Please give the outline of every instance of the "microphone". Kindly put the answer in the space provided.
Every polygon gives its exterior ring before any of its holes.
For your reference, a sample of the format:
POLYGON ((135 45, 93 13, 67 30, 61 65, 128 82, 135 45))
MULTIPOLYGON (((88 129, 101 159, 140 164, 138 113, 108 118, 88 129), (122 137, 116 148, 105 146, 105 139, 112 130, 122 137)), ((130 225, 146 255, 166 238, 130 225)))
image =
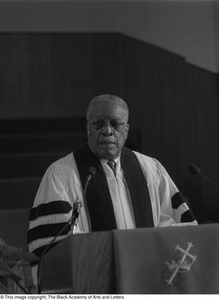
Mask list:
POLYGON ((91 178, 95 176, 96 172, 96 168, 91 166, 91 167, 88 168, 87 173, 86 181, 84 189, 84 194, 86 194, 86 192, 89 182, 91 179, 91 178))
POLYGON ((201 171, 199 167, 194 164, 190 166, 189 167, 189 171, 194 175, 198 175, 200 176, 207 181, 218 188, 219 188, 219 185, 212 181, 204 175, 201 171))
POLYGON ((88 186, 89 183, 91 179, 95 176, 96 172, 96 168, 92 166, 88 168, 87 173, 84 189, 83 191, 84 205, 87 217, 88 224, 89 230, 90 232, 91 230, 91 222, 89 213, 87 205, 86 194, 88 186))
POLYGON ((190 165, 189 167, 189 171, 194 175, 201 175, 201 173, 200 168, 193 164, 194 165, 190 165))
POLYGON ((74 234, 76 226, 77 226, 80 213, 80 210, 82 206, 82 203, 76 199, 75 203, 74 201, 72 212, 72 216, 69 221, 70 224, 72 229, 72 233, 74 234))

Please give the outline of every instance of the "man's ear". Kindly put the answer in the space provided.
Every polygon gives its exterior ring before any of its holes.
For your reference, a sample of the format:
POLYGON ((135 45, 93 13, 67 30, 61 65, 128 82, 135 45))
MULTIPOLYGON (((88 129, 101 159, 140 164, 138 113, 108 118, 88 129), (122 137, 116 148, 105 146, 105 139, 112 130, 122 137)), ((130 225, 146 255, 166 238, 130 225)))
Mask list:
POLYGON ((130 126, 128 125, 130 124, 126 124, 126 129, 125 127, 126 135, 126 139, 127 139, 129 131, 130 126))

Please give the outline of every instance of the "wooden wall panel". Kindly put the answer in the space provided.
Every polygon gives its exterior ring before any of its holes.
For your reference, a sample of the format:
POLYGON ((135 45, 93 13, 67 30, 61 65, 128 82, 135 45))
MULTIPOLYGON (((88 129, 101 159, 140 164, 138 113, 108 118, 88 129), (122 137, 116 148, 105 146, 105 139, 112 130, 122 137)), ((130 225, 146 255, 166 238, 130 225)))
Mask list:
MULTIPOLYGON (((187 100, 189 103, 189 110, 188 112, 189 118, 187 127, 188 129, 190 139, 188 145, 190 149, 190 160, 199 166, 204 174, 215 182, 219 182, 219 173, 218 175, 219 165, 218 156, 219 150, 218 135, 219 137, 218 116, 218 104, 216 80, 216 75, 212 73, 187 64, 187 71, 186 75, 187 81, 187 100)), ((197 207, 204 220, 207 216, 214 220, 219 220, 218 211, 219 213, 219 192, 217 188, 199 178, 191 178, 190 185, 187 181, 188 192, 194 200, 194 205, 197 207)))
POLYGON ((188 64, 184 58, 159 48, 120 34, 29 33, 0 33, 0 119, 62 117, 67 117, 81 116, 85 114, 87 103, 93 96, 102 93, 110 93, 119 95, 127 101, 131 111, 130 124, 140 127, 142 132, 142 151, 146 154, 153 156, 160 160, 167 169, 179 188, 188 196, 195 213, 201 222, 212 220, 219 221, 219 193, 216 189, 189 173, 188 168, 190 164, 195 163, 203 168, 203 172, 214 180, 219 182, 218 173, 218 112, 217 79, 215 74, 188 64))
POLYGON ((14 33, 0 34, 0 97, 1 103, 0 118, 24 118, 31 117, 72 116, 84 114, 86 107, 88 101, 96 94, 110 91, 119 92, 117 87, 119 82, 117 74, 118 68, 116 56, 117 50, 117 36, 112 34, 107 35, 67 34, 54 34, 38 33, 34 34, 14 33))

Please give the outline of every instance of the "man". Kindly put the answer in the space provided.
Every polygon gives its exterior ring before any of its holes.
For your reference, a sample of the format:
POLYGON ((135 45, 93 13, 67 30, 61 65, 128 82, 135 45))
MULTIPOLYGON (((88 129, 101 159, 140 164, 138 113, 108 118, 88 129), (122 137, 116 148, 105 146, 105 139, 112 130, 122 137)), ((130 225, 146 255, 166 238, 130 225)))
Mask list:
MULTIPOLYGON (((188 224, 197 224, 193 215, 184 201, 182 196, 164 168, 157 160, 124 147, 129 131, 128 119, 129 115, 128 105, 121 98, 111 95, 101 95, 94 98, 90 103, 87 110, 87 128, 88 144, 74 152, 62 158, 50 165, 45 174, 39 187, 30 215, 30 225, 28 235, 29 250, 40 256, 45 248, 57 234, 68 222, 72 214, 72 208, 75 201, 82 201, 77 232, 83 232, 118 229, 129 229, 143 227, 152 227, 188 224), (86 194, 86 204, 84 199, 83 191, 86 183, 87 173, 90 167, 94 169, 95 173, 88 186, 86 194)), ((63 233, 57 238, 56 242, 67 236, 71 230, 68 225, 63 233)))

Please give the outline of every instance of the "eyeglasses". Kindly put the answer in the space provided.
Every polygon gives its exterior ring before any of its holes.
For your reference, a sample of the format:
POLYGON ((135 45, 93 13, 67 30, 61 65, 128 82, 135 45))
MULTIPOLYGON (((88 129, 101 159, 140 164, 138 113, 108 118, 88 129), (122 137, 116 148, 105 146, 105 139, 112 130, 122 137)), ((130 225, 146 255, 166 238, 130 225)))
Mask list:
POLYGON ((118 132, 123 130, 126 124, 126 122, 119 122, 118 120, 114 119, 107 119, 99 118, 98 120, 94 121, 90 121, 91 127, 94 130, 100 130, 107 125, 108 125, 115 130, 118 131, 118 132))

